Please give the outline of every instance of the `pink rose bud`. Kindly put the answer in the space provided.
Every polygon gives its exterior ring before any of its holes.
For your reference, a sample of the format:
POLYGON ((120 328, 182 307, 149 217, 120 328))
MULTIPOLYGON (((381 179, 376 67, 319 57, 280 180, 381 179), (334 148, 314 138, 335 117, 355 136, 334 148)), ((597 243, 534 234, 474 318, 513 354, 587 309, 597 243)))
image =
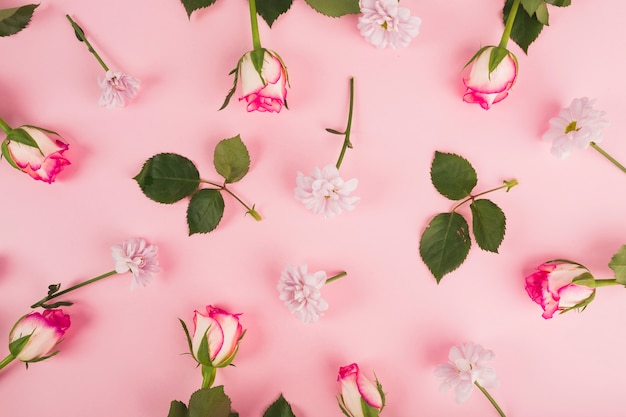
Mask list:
POLYGON ((242 96, 239 100, 245 99, 247 104, 247 111, 275 112, 279 113, 283 105, 286 105, 287 85, 288 80, 286 68, 280 58, 275 52, 268 50, 263 50, 263 63, 260 76, 253 63, 252 57, 253 51, 246 53, 241 59, 238 70, 242 85, 242 96))
POLYGON ((52 351, 62 339, 66 331, 70 325, 70 317, 60 309, 50 309, 43 312, 44 313, 35 312, 22 317, 14 326, 10 333, 9 338, 10 343, 9 347, 11 354, 19 360, 26 363, 40 361, 54 355, 59 351, 52 351))
POLYGON ((539 265, 536 272, 526 278, 526 290, 531 299, 541 306, 545 312, 541 315, 546 319, 552 318, 556 311, 563 313, 573 309, 583 308, 591 302, 595 296, 594 279, 588 269, 576 263, 552 261, 539 265))
POLYGON ((351 417, 377 417, 385 404, 385 396, 382 390, 382 387, 378 381, 372 382, 360 373, 358 365, 354 363, 347 366, 341 367, 339 371, 338 381, 340 382, 341 390, 338 400, 339 407, 346 416, 351 417))
POLYGON ((517 74, 517 61, 514 55, 504 48, 489 46, 481 49, 470 61, 466 67, 466 72, 463 81, 467 89, 463 97, 464 101, 470 103, 478 103, 486 110, 490 108, 492 104, 496 103, 506 98, 510 89, 514 84, 517 74), (490 63, 492 59, 503 58, 490 72, 490 63))
POLYGON ((240 341, 245 333, 239 321, 239 314, 231 314, 218 308, 211 306, 206 306, 207 316, 195 310, 193 320, 194 326, 190 344, 192 350, 192 354, 197 362, 205 366, 216 368, 228 366, 233 360, 237 352, 240 341))
POLYGON ((23 126, 11 131, 9 136, 2 144, 2 153, 10 164, 14 167, 28 174, 35 179, 50 183, 54 181, 57 174, 63 170, 64 166, 69 165, 71 162, 62 155, 68 149, 69 145, 62 140, 56 133, 32 126, 23 126), (32 142, 30 145, 22 142, 22 139, 32 142), (20 141, 15 139, 20 137, 20 141))

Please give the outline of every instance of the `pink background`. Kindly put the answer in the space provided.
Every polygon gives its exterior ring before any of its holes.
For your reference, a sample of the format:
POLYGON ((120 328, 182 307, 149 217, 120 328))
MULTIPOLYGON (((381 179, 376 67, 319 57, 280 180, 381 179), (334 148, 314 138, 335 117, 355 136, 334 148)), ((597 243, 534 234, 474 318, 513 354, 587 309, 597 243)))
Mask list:
MULTIPOLYGON (((433 371, 454 343, 473 341, 493 350, 500 387, 491 391, 508 416, 623 416, 624 330, 626 295, 619 287, 602 288, 584 314, 573 312, 546 321, 524 290, 524 277, 543 261, 563 256, 584 263, 600 278, 612 277, 607 261, 626 240, 623 193, 626 176, 593 150, 576 151, 564 161, 549 154, 550 145, 540 140, 550 118, 575 97, 593 97, 611 122, 601 145, 620 161, 626 162, 623 65, 626 46, 625 4, 620 0, 577 0, 570 8, 550 8, 551 23, 526 55, 514 44, 509 44, 520 64, 519 78, 509 97, 488 111, 462 102, 461 68, 480 46, 499 41, 501 0, 459 1, 401 0, 423 22, 420 35, 404 50, 378 50, 363 40, 356 27, 357 15, 333 19, 317 14, 300 0, 270 28, 260 21, 262 44, 279 52, 290 69, 289 109, 277 114, 248 113, 236 99, 222 112, 217 111, 233 81, 227 74, 251 45, 247 1, 222 0, 188 18, 178 0, 110 0, 106 2, 43 0, 27 30, 0 41, 0 114, 12 127, 30 123, 57 131, 70 143, 71 164, 52 185, 34 181, 3 162, 0 166, 0 335, 7 335, 15 321, 56 282, 69 285, 113 269, 109 247, 136 235, 159 245, 161 271, 150 286, 129 292, 130 275, 112 277, 70 295, 72 323, 57 357, 25 368, 14 362, 0 373, 0 414, 4 416, 166 416, 171 399, 186 401, 201 384, 177 318, 190 322, 194 310, 212 304, 240 314, 247 332, 233 367, 219 371, 217 376, 241 416, 260 416, 282 391, 298 417, 341 415, 336 402, 338 368, 356 361, 370 377, 375 371, 388 394, 387 416, 496 416, 496 412, 478 390, 466 403, 456 405, 452 393, 441 393, 433 371), (454 205, 436 192, 428 176, 435 150, 463 154, 479 172, 478 192, 517 177, 520 186, 490 196, 507 214, 507 233, 498 255, 482 251, 474 244, 465 264, 437 284, 418 255, 419 236, 431 218, 454 205), (132 179, 146 159, 159 152, 177 152, 195 161, 203 178, 218 179, 211 162, 216 142, 239 134, 247 145, 252 159, 250 173, 232 189, 257 208, 265 220, 255 223, 233 199, 226 197, 226 212, 218 229, 207 235, 187 236, 184 202, 163 206, 147 199, 132 179), (348 151, 340 172, 346 178, 358 178, 361 201, 355 211, 328 220, 314 215, 293 198, 296 173, 337 161, 342 139, 324 132, 324 127, 342 129, 347 116, 349 76, 355 76, 354 150, 348 151), (310 270, 347 271, 348 276, 322 289, 331 308, 319 322, 308 326, 290 314, 278 299, 276 284, 285 263, 308 263, 310 270), (100 66, 73 34, 65 14, 73 16, 109 65, 142 79, 140 95, 123 110, 98 108, 100 66)), ((24 4, 9 0, 2 7, 24 4)))

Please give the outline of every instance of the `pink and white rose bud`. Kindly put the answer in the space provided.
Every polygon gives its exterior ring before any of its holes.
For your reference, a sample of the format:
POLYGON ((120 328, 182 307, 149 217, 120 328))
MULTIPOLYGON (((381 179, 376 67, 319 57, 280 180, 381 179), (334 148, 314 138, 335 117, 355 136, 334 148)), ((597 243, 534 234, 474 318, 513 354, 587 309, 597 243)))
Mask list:
POLYGON ((467 89, 463 97, 464 101, 470 103, 478 103, 483 109, 488 110, 493 104, 497 103, 507 97, 509 91, 515 82, 517 74, 517 61, 514 55, 504 48, 489 46, 481 49, 467 64, 463 81, 467 89), (501 61, 490 72, 490 64, 493 59, 501 59, 501 61))
POLYGON ((366 377, 361 373, 357 364, 354 363, 349 365, 341 367, 339 371, 338 381, 340 382, 340 394, 338 398, 338 403, 340 408, 345 415, 349 417, 377 417, 385 404, 385 396, 382 390, 382 387, 378 381, 373 382, 366 377))
POLYGON ((574 309, 582 308, 589 304, 595 296, 594 279, 588 269, 577 263, 561 261, 550 261, 538 266, 537 271, 526 278, 526 290, 531 299, 541 306, 545 312, 541 315, 546 319, 552 318, 555 312, 559 311, 562 313, 574 309))
POLYGON ((256 51, 251 51, 245 54, 241 59, 238 69, 242 87, 242 95, 238 100, 245 100, 247 104, 247 111, 274 112, 279 112, 286 103, 288 77, 285 65, 280 58, 275 52, 268 50, 263 50, 263 62, 260 76, 254 65, 252 56, 256 51))
POLYGON ((56 133, 32 126, 21 126, 11 132, 2 144, 2 153, 9 163, 14 167, 28 174, 34 179, 43 181, 51 184, 55 179, 57 174, 61 172, 66 165, 70 165, 70 161, 62 155, 68 149, 69 145, 56 133), (30 145, 17 140, 18 137, 28 139, 29 137, 36 146, 30 145))
POLYGON ((206 307, 207 313, 206 315, 195 310, 193 320, 194 327, 190 342, 192 353, 197 362, 205 366, 216 368, 228 366, 233 360, 238 350, 240 341, 245 333, 239 321, 239 314, 232 314, 210 305, 206 307))
POLYGON ((36 312, 23 316, 14 326, 9 335, 10 350, 12 355, 19 360, 26 363, 40 361, 59 352, 53 350, 62 339, 66 331, 70 326, 70 317, 60 309, 49 309, 42 313, 36 312))

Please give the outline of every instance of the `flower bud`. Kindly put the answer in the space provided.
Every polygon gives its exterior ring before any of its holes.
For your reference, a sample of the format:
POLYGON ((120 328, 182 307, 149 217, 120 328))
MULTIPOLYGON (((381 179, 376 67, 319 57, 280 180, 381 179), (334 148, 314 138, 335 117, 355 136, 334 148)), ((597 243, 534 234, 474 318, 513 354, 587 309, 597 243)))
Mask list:
POLYGON ((11 354, 19 360, 26 363, 40 361, 54 355, 59 351, 52 351, 62 339, 65 332, 70 326, 70 319, 69 315, 64 314, 61 309, 49 309, 42 313, 36 312, 26 315, 19 319, 11 331, 9 337, 9 349, 11 354))
POLYGON ((340 368, 339 372, 338 381, 340 382, 341 390, 338 400, 339 406, 344 414, 349 417, 377 417, 385 404, 385 397, 380 384, 377 379, 373 382, 368 379, 360 372, 357 364, 355 363, 340 368))
POLYGON ((286 103, 287 86, 287 73, 286 68, 279 56, 275 52, 268 50, 261 50, 247 52, 241 59, 238 69, 242 87, 242 96, 238 100, 245 100, 247 104, 247 111, 276 112, 278 113, 286 103), (260 75, 254 64, 253 54, 262 54, 262 65, 260 75))
POLYGON ((490 108, 492 104, 499 102, 508 96, 508 92, 513 85, 517 75, 517 61, 514 55, 504 48, 489 46, 481 49, 477 53, 466 66, 466 74, 462 80, 467 88, 466 92, 463 97, 464 101, 470 103, 478 103, 486 110, 490 108), (497 65, 493 66, 497 61, 497 65))

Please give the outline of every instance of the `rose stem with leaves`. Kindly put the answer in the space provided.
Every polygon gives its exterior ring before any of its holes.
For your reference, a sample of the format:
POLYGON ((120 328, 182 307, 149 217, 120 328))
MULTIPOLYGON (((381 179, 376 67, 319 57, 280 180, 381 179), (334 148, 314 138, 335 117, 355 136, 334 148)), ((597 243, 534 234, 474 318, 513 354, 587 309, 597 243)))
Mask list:
POLYGON ((512 29, 515 18, 520 4, 520 0, 514 0, 509 13, 506 21, 504 30, 498 47, 502 48, 506 48, 512 29))
POLYGON ((262 219, 261 215, 255 210, 255 206, 250 207, 244 202, 240 198, 227 188, 225 184, 223 185, 218 184, 207 180, 201 180, 201 182, 217 187, 218 190, 222 190, 228 193, 247 209, 247 213, 251 215, 255 220, 259 221, 263 220, 262 219))
POLYGON ((491 403, 497 411, 501 417, 506 417, 503 411, 502 410, 491 395, 489 394, 487 390, 476 381, 474 383, 487 398, 491 403))
POLYGON ((49 301, 60 296, 68 293, 74 290, 103 279, 118 273, 114 270, 103 274, 70 287, 62 291, 58 292, 54 291, 60 287, 60 284, 54 285, 49 286, 49 291, 48 295, 37 302, 30 306, 30 308, 35 308, 39 307, 46 308, 55 308, 59 306, 68 306, 74 304, 70 302, 59 302, 52 304, 43 304, 49 301))
POLYGON ((80 41, 85 43, 88 48, 89 52, 91 52, 106 72, 109 72, 109 67, 105 63, 86 38, 84 32, 80 26, 67 14, 66 17, 70 22, 74 30, 77 37, 80 41))
POLYGON ((339 135, 345 135, 345 137, 341 151, 338 160, 336 164, 336 168, 339 169, 341 165, 347 148, 353 148, 353 147, 350 141, 350 136, 352 121, 353 112, 354 94, 354 77, 351 76, 349 86, 349 111, 347 123, 346 128, 344 132, 340 132, 336 130, 328 128, 325 130, 331 133, 339 135))
POLYGON ((520 183, 515 179, 511 180, 504 180, 504 185, 482 192, 475 195, 471 195, 453 207, 452 212, 454 212, 461 206, 466 203, 470 201, 474 201, 477 197, 499 190, 505 188, 508 193, 509 190, 520 183))
POLYGON ((599 146, 598 147, 597 143, 592 141, 589 145, 593 148, 606 158, 621 170, 626 173, 626 167, 625 167, 614 158, 605 151, 599 146))

